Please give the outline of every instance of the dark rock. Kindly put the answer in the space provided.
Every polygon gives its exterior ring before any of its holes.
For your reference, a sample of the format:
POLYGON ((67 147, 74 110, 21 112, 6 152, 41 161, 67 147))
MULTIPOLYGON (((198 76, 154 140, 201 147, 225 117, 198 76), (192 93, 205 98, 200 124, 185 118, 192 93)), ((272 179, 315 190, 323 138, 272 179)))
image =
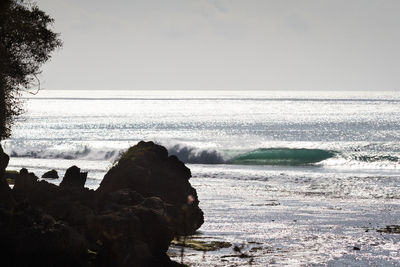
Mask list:
MULTIPOLYGON (((40 181, 32 182, 32 178, 28 180, 29 174, 20 174, 20 176, 25 176, 20 183, 18 182, 14 187, 12 191, 14 196, 16 200, 20 202, 24 201, 28 201, 32 205, 38 207, 43 207, 49 204, 49 203, 58 201, 60 197, 63 197, 62 191, 57 185, 51 184, 46 181, 40 181), (23 181, 27 183, 23 183, 23 181)), ((20 179, 18 178, 15 180, 17 181, 20 179)))
MULTIPOLYGON (((20 203, 28 203, 39 208, 55 220, 63 223, 67 226, 82 234, 87 243, 86 250, 95 251, 95 266, 165 266, 169 259, 166 255, 166 251, 173 236, 163 215, 165 211, 160 209, 163 202, 158 198, 159 203, 154 204, 157 200, 146 201, 146 204, 153 203, 154 210, 141 204, 144 200, 141 195, 129 189, 117 191, 104 196, 103 205, 97 205, 96 201, 90 201, 98 195, 92 190, 72 190, 54 185, 43 180, 32 184, 29 188, 25 187, 13 190, 20 203)), ((21 232, 27 232, 26 226, 19 226, 21 232)), ((23 254, 22 252, 14 249, 13 254, 23 254)), ((28 219, 32 215, 27 215, 28 219)))
POLYGON ((203 212, 199 209, 196 191, 189 183, 190 171, 175 157, 168 157, 165 148, 154 144, 141 142, 126 153, 119 162, 106 176, 99 190, 95 191, 83 187, 88 173, 82 173, 78 167, 73 166, 67 170, 62 182, 59 186, 38 179, 34 174, 23 168, 16 177, 14 189, 9 191, 16 203, 13 207, 0 205, 0 254, 3 266, 181 266, 170 260, 166 253, 174 236, 190 234, 203 223, 203 212))
POLYGON ((26 204, 17 206, 12 212, 2 209, 0 211, 0 256, 2 260, 2 266, 86 266, 87 258, 87 243, 84 237, 71 227, 62 222, 55 220, 50 216, 38 210, 26 204))
POLYGON ((120 190, 103 195, 99 201, 99 209, 105 211, 111 211, 118 210, 124 207, 128 206, 132 206, 140 204, 144 200, 143 196, 136 192, 131 189, 125 188, 127 189, 120 189, 120 190))
POLYGON ((55 179, 59 178, 59 176, 56 170, 53 169, 53 170, 47 172, 42 175, 42 178, 46 178, 55 179))
POLYGON ((13 171, 7 170, 6 169, 5 174, 6 179, 13 180, 13 181, 15 180, 18 175, 19 177, 19 172, 17 171, 13 171))
POLYGON ((106 174, 97 191, 100 193, 106 193, 115 191, 125 188, 130 188, 138 192, 144 196, 159 196, 165 201, 172 204, 179 204, 186 203, 188 195, 193 195, 197 198, 197 194, 188 181, 191 176, 190 170, 174 156, 168 157, 168 153, 165 148, 152 142, 143 142, 143 141, 132 147, 122 155, 117 164, 106 174))
POLYGON ((96 266, 167 266, 170 261, 166 254, 169 245, 173 237, 173 233, 169 227, 163 214, 164 210, 157 210, 151 209, 140 204, 135 206, 126 207, 116 211, 109 211, 97 217, 92 227, 98 235, 94 239, 101 240, 102 245, 98 252, 98 256, 96 259, 96 266))
MULTIPOLYGON (((86 250, 91 252, 96 256, 92 259, 94 266, 175 266, 166 254, 169 244, 173 238, 174 232, 169 226, 167 210, 170 206, 157 197, 144 198, 138 193, 130 189, 124 189, 101 195, 90 189, 72 190, 67 187, 60 187, 42 180, 26 186, 17 188, 13 190, 15 196, 19 203, 28 203, 34 207, 38 208, 54 220, 72 229, 81 235, 86 243, 86 250)), ((16 227, 20 230, 23 241, 30 238, 23 236, 30 231, 22 224, 16 227)), ((13 248, 9 253, 13 255, 25 255, 25 252, 13 248)), ((88 261, 87 255, 81 255, 81 261, 88 261)), ((28 220, 32 215, 25 212, 28 220)), ((27 171, 21 175, 29 175, 27 171)), ((50 257, 43 255, 48 261, 50 257)))
POLYGON ((0 174, 4 174, 5 170, 8 165, 9 161, 9 156, 5 153, 4 152, 0 144, 0 174))
POLYGON ((145 197, 157 196, 167 203, 173 205, 175 209, 171 208, 167 209, 175 214, 169 219, 177 234, 191 234, 201 226, 204 220, 202 211, 198 206, 199 202, 196 190, 190 185, 189 180, 191 176, 190 170, 180 161, 174 156, 168 157, 168 151, 162 146, 149 142, 141 142, 132 147, 122 155, 117 164, 106 174, 97 191, 100 195, 116 191, 120 189, 129 188, 139 193, 145 197))
POLYGON ((15 191, 23 191, 30 190, 34 184, 38 181, 38 177, 35 176, 34 173, 29 173, 27 169, 23 168, 22 168, 19 173, 20 174, 15 177, 15 183, 14 187, 15 191))
POLYGON ((28 170, 26 168, 22 168, 19 173, 23 175, 29 174, 28 170))
POLYGON ((9 156, 5 153, 4 153, 2 148, 0 144, 0 205, 4 205, 6 206, 13 205, 15 201, 12 195, 10 186, 9 186, 5 176, 5 172, 7 165, 8 167, 9 160, 9 156))
POLYGON ((80 172, 80 168, 76 166, 71 166, 73 167, 68 168, 65 174, 61 183, 60 182, 60 187, 67 187, 77 189, 81 189, 83 188, 87 178, 87 172, 80 172))

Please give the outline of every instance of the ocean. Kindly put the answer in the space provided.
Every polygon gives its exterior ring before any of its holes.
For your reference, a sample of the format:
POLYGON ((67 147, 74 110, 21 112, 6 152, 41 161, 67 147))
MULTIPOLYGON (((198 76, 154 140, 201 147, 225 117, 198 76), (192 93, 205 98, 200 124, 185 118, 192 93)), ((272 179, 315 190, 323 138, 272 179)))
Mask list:
MULTIPOLYGON (((39 176, 51 169, 57 169, 61 175, 69 166, 76 165, 89 173, 86 187, 96 189, 104 175, 117 159, 121 152, 141 140, 153 141, 167 147, 170 154, 177 155, 192 171, 191 183, 197 189, 201 207, 205 214, 205 224, 200 228, 199 237, 230 242, 237 245, 247 257, 240 257, 231 248, 205 253, 188 252, 184 260, 194 266, 252 265, 257 266, 400 266, 400 234, 384 232, 387 226, 400 224, 400 92, 327 91, 75 91, 42 91, 36 95, 23 95, 25 112, 15 123, 11 138, 2 142, 4 149, 11 157, 8 169, 28 168, 39 176)), ((58 184, 61 179, 49 181, 58 184)))

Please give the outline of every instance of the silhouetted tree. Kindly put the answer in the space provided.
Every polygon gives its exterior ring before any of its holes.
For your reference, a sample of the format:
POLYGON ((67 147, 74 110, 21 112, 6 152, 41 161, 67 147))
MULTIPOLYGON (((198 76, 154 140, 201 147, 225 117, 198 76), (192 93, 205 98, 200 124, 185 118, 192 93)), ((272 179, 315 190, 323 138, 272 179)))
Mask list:
POLYGON ((40 86, 37 76, 40 72, 40 68, 43 63, 49 60, 51 52, 62 44, 57 33, 55 33, 49 28, 53 22, 53 19, 31 2, 22 0, 0 0, 0 140, 10 136, 10 129, 15 117, 21 114, 22 110, 20 101, 18 100, 21 90, 29 90, 36 86, 40 86))

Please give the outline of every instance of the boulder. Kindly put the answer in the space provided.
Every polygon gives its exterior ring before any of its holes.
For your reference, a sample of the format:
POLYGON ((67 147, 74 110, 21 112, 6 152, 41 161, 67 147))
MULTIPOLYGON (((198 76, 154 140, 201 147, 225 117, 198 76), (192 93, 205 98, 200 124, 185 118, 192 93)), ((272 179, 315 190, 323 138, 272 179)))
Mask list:
POLYGON ((56 170, 53 169, 53 170, 48 171, 43 174, 41 178, 55 179, 59 178, 59 176, 56 170))
POLYGON ((65 174, 61 183, 60 182, 60 187, 66 187, 76 189, 83 189, 87 178, 87 172, 82 172, 79 170, 81 169, 76 166, 71 166, 73 167, 68 168, 65 174))
POLYGON ((120 205, 117 209, 115 205, 113 210, 106 210, 94 219, 92 227, 89 228, 94 232, 93 240, 101 240, 101 244, 95 264, 97 266, 171 266, 171 262, 166 254, 170 243, 173 238, 173 233, 169 227, 164 215, 165 211, 162 200, 160 198, 152 200, 158 202, 159 209, 146 206, 145 201, 137 205, 131 206, 120 205))
POLYGON ((1 145, 0 146, 0 175, 3 175, 7 166, 8 166, 9 160, 9 156, 5 153, 4 152, 1 145))
POLYGON ((171 261, 167 255, 168 248, 174 236, 192 234, 203 222, 203 214, 198 205, 197 191, 189 184, 190 170, 174 156, 169 157, 165 148, 150 142, 141 142, 125 153, 116 165, 106 175, 98 190, 84 189, 87 173, 82 173, 78 167, 72 166, 67 171, 59 187, 44 180, 39 181, 35 175, 23 168, 16 177, 16 182, 11 194, 16 203, 13 207, 0 205, 0 256, 7 260, 5 266, 155 266, 181 266, 171 261))
MULTIPOLYGON (((62 192, 60 187, 43 180, 41 181, 37 181, 30 185, 30 182, 22 183, 17 183, 14 187, 12 191, 14 197, 15 197, 16 201, 20 202, 27 201, 33 206, 42 208, 49 204, 57 201, 66 194, 62 192)), ((20 179, 17 177, 16 181, 20 179)))
POLYGON ((23 168, 22 168, 19 173, 19 175, 16 175, 15 178, 15 183, 14 187, 15 191, 23 191, 30 190, 35 183, 36 182, 38 181, 38 177, 36 177, 34 173, 29 173, 27 169, 23 168))
POLYGON ((0 209, 0 254, 2 266, 85 266, 88 261, 87 250, 88 245, 86 239, 74 229, 63 222, 54 220, 51 216, 25 203, 17 205, 12 211, 0 209))
POLYGON ((9 157, 6 153, 5 154, 0 144, 0 205, 4 205, 6 206, 13 205, 15 201, 12 195, 10 186, 9 186, 5 176, 5 171, 7 166, 8 166, 9 161, 9 157))
MULTIPOLYGON (((47 245, 41 242, 50 237, 49 243, 53 244, 52 235, 46 235, 31 249, 25 246, 31 246, 30 227, 30 220, 39 225, 37 226, 39 232, 41 219, 37 222, 35 212, 31 213, 32 209, 39 210, 51 219, 49 231, 57 233, 62 238, 62 233, 57 232, 60 227, 70 233, 65 237, 68 242, 62 249, 69 250, 68 246, 76 242, 67 238, 76 238, 75 233, 79 233, 79 238, 83 238, 85 248, 92 256, 73 252, 70 261, 66 261, 65 265, 56 261, 60 266, 72 265, 85 266, 90 263, 96 266, 179 266, 170 260, 166 253, 169 245, 174 236, 174 232, 171 228, 167 214, 169 206, 158 197, 145 198, 138 193, 128 188, 100 195, 93 190, 85 189, 73 190, 69 187, 61 187, 42 180, 28 183, 13 189, 14 196, 19 203, 24 203, 32 208, 20 213, 24 216, 24 223, 15 225, 13 232, 20 231, 20 236, 18 240, 12 240, 11 236, 5 236, 7 242, 17 242, 18 245, 13 245, 3 252, 14 256, 12 264, 21 256, 29 256, 31 252, 44 258, 42 263, 46 266, 53 256, 58 254, 58 249, 62 244, 54 243, 55 251, 50 251, 47 245), (44 252, 53 253, 49 256, 36 252, 41 246, 44 252), (53 224, 58 226, 54 229, 53 224), (20 244, 26 242, 24 246, 20 244)), ((26 265, 25 261, 16 262, 22 266, 26 265)), ((28 171, 24 170, 21 175, 29 175, 28 171)), ((39 265, 39 259, 35 257, 35 263, 39 265)), ((8 222, 9 218, 3 220, 8 222)))
POLYGON ((145 197, 158 197, 167 203, 171 205, 168 209, 171 213, 171 218, 168 220, 171 222, 176 234, 183 235, 191 234, 199 228, 204 221, 202 212, 198 205, 199 203, 196 190, 191 185, 189 181, 191 174, 190 170, 175 156, 168 156, 168 152, 165 147, 149 142, 140 141, 137 145, 130 148, 123 154, 115 166, 111 168, 102 181, 97 191, 100 195, 109 193, 126 188, 130 188, 145 197))
POLYGON ((111 192, 101 196, 100 200, 99 198, 99 203, 98 210, 107 211, 115 211, 127 206, 132 206, 140 204, 144 199, 144 197, 135 191, 131 190, 133 189, 126 188, 125 189, 121 189, 117 191, 111 192))

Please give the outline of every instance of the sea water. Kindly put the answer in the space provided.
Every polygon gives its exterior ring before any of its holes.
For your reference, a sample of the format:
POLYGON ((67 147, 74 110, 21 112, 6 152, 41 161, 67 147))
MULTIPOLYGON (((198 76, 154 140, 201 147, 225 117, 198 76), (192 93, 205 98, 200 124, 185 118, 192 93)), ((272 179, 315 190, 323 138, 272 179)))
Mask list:
MULTIPOLYGON (((86 186, 96 189, 103 176, 123 151, 141 140, 154 141, 167 147, 170 154, 177 155, 192 171, 191 183, 197 189, 201 207, 205 214, 205 221, 197 237, 209 240, 228 241, 240 248, 241 253, 228 248, 204 254, 188 250, 183 260, 193 266, 224 266, 228 265, 279 266, 325 265, 332 266, 400 266, 400 234, 381 232, 386 226, 400 224, 400 92, 384 92, 216 91, 49 91, 43 90, 38 95, 23 95, 26 112, 16 121, 11 138, 1 143, 11 158, 9 169, 27 168, 40 176, 47 170, 56 169, 61 174, 73 164, 89 172, 86 186)), ((60 183, 60 179, 51 182, 60 183)))

